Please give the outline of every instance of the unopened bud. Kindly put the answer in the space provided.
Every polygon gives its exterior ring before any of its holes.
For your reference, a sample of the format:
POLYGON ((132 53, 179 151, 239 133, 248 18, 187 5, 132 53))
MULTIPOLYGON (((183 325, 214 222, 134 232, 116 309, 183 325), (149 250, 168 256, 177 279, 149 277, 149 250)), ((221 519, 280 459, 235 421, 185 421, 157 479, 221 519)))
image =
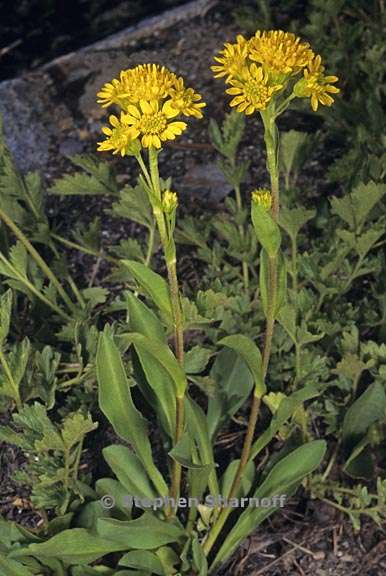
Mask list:
POLYGON ((257 205, 261 206, 267 210, 271 209, 272 203, 272 198, 271 194, 269 190, 264 188, 259 188, 261 189, 257 189, 252 192, 252 202, 257 205))
POLYGON ((176 193, 169 190, 167 190, 163 193, 162 202, 162 209, 165 213, 169 214, 173 212, 177 207, 178 203, 178 198, 176 193))

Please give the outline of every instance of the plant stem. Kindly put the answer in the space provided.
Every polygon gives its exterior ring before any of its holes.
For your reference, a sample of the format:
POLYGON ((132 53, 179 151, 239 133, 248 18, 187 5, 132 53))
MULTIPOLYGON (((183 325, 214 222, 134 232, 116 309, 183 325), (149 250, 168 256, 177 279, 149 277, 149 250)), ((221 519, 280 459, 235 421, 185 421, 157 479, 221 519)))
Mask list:
POLYGON ((51 237, 59 242, 64 245, 70 248, 75 249, 84 253, 113 262, 118 263, 119 259, 113 257, 80 245, 80 244, 67 239, 55 233, 51 233, 51 237))
MULTIPOLYGON (((158 164, 158 154, 155 149, 149 148, 149 157, 151 185, 154 198, 150 198, 153 207, 153 211, 158 228, 164 252, 167 271, 174 327, 174 334, 175 352, 178 361, 183 368, 184 362, 184 343, 183 324, 177 273, 176 264, 176 256, 173 238, 169 236, 169 231, 165 221, 165 217, 161 209, 158 204, 161 202, 161 191, 158 164), (172 245, 173 249, 169 250, 172 245)), ((185 418, 184 409, 185 395, 181 396, 177 395, 176 400, 176 415, 175 446, 179 441, 183 435, 185 418)), ((179 497, 182 472, 182 468, 180 464, 174 460, 173 465, 170 493, 171 498, 176 500, 179 497)), ((149 178, 149 173, 144 171, 140 162, 140 165, 145 175, 149 178)))
POLYGON ((38 265, 55 287, 65 303, 66 303, 68 307, 72 312, 75 306, 63 288, 60 282, 49 267, 16 224, 13 221, 4 211, 0 209, 0 218, 12 231, 24 246, 36 263, 38 265))
POLYGON ((154 249, 155 234, 155 230, 156 226, 154 221, 154 224, 149 228, 148 245, 145 261, 145 265, 149 267, 150 264, 154 249))
POLYGON ((16 404, 17 410, 20 411, 22 407, 22 404, 18 387, 14 379, 10 368, 7 360, 0 346, 0 363, 2 366, 5 374, 12 388, 14 396, 13 398, 16 404))
MULTIPOLYGON (((265 111, 261 113, 265 130, 265 141, 267 153, 267 165, 270 176, 272 200, 272 217, 276 222, 279 211, 279 183, 278 160, 277 154, 278 148, 277 128, 275 122, 274 110, 271 113, 265 111)), ((277 284, 277 257, 269 257, 268 261, 269 283, 269 295, 266 319, 266 326, 262 361, 263 365, 263 378, 265 379, 270 358, 275 316, 277 284)), ((244 470, 249 461, 252 444, 259 413, 260 399, 254 391, 246 435, 238 468, 230 490, 229 498, 234 497, 238 492, 244 470)), ((204 553, 208 555, 232 510, 231 508, 223 508, 215 521, 209 534, 203 546, 204 553)))
MULTIPOLYGON (((260 405, 260 398, 254 394, 253 397, 250 415, 246 434, 238 468, 229 493, 228 499, 236 497, 241 481, 245 466, 247 465, 252 444, 255 429, 258 417, 260 405)), ((208 555, 223 527, 228 517, 232 511, 232 507, 222 508, 222 509, 209 534, 208 537, 203 545, 203 550, 206 555, 208 555)))
MULTIPOLYGON (((242 263, 243 281, 245 290, 248 290, 249 286, 249 270, 248 263, 243 260, 242 263)), ((236 184, 235 187, 235 193, 236 203, 237 209, 240 215, 242 209, 242 202, 240 190, 240 185, 236 184)), ((244 228, 242 224, 238 224, 238 228, 241 240, 244 240, 245 234, 244 228)))

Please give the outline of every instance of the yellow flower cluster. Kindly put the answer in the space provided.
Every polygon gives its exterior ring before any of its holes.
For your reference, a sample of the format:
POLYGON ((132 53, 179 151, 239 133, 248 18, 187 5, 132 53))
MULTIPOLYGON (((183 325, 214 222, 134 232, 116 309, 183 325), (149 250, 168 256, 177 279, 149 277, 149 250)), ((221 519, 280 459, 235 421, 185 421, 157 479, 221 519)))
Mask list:
POLYGON ((112 150, 114 154, 120 153, 122 156, 134 153, 139 150, 141 146, 145 148, 161 148, 162 142, 169 140, 173 140, 185 130, 187 126, 186 122, 176 119, 182 116, 199 118, 203 115, 201 109, 206 105, 201 100, 201 96, 191 88, 185 88, 183 77, 178 77, 166 68, 155 64, 145 64, 121 72, 119 78, 105 84, 98 94, 98 103, 104 108, 115 104, 121 109, 120 116, 111 115, 109 119, 111 127, 105 127, 101 130, 108 137, 102 142, 98 143, 98 151, 105 151, 112 150))
POLYGON ((211 67, 216 78, 225 77, 225 81, 230 87, 225 91, 233 97, 230 103, 231 106, 248 115, 267 108, 275 94, 284 93, 287 97, 290 90, 294 96, 310 98, 312 109, 316 111, 319 103, 329 106, 334 102, 330 94, 339 92, 338 88, 332 85, 339 79, 335 76, 325 76, 320 56, 314 54, 309 44, 293 34, 279 30, 270 31, 257 31, 252 38, 246 39, 242 35, 238 35, 235 43, 226 43, 223 48, 215 58, 216 64, 211 67))
POLYGON ((272 196, 270 190, 269 190, 265 188, 258 188, 252 192, 252 202, 257 205, 261 206, 267 211, 271 208, 272 204, 272 196))

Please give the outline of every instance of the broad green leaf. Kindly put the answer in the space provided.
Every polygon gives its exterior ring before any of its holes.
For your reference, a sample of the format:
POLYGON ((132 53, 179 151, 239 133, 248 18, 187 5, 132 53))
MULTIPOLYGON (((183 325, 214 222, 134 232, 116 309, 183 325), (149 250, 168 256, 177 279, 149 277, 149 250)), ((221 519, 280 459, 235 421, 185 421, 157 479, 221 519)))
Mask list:
POLYGON ((255 394, 260 398, 265 394, 266 388, 264 381, 261 355, 260 351, 254 341, 248 337, 241 334, 234 335, 228 336, 218 342, 219 345, 226 346, 236 351, 243 359, 247 365, 254 379, 255 387, 255 394))
POLYGON ((145 421, 133 402, 128 381, 118 349, 114 342, 111 334, 106 328, 99 338, 96 366, 99 394, 99 406, 112 425, 116 433, 124 439, 132 444, 138 456, 142 461, 145 468, 151 477, 160 494, 168 494, 168 489, 161 475, 153 462, 147 428, 145 421))
MULTIPOLYGON (((133 344, 140 357, 142 352, 143 353, 151 355, 161 368, 166 371, 174 382, 177 395, 183 396, 187 385, 186 375, 172 352, 168 346, 158 340, 152 339, 138 333, 130 333, 120 335, 120 340, 128 344, 133 344)), ((145 373, 149 366, 144 365, 143 366, 145 373)))
POLYGON ((270 257, 275 257, 279 251, 281 240, 280 230, 277 224, 273 219, 269 211, 267 211, 264 207, 252 202, 251 209, 251 213, 252 221, 257 239, 270 257))
POLYGON ((161 323, 153 311, 148 308, 139 298, 131 293, 130 292, 126 293, 129 318, 128 320, 131 331, 139 333, 147 337, 161 342, 166 343, 167 339, 165 331, 161 323))
POLYGON ((353 448, 362 438, 366 433, 369 427, 376 422, 384 420, 386 407, 386 396, 384 388, 380 382, 374 382, 368 386, 366 390, 348 409, 345 415, 342 428, 342 436, 343 442, 346 448, 353 448))
POLYGON ((201 464, 209 466, 211 469, 208 481, 211 493, 215 495, 219 492, 213 449, 208 428, 208 422, 203 411, 197 403, 187 396, 185 402, 185 406, 186 424, 188 433, 195 441, 197 445, 201 464))
POLYGON ((133 550, 124 555, 119 561, 119 565, 141 570, 145 570, 152 574, 163 576, 165 573, 161 562, 157 555, 149 550, 133 550))
POLYGON ((275 319, 285 303, 287 294, 287 272, 286 263, 283 255, 281 252, 274 258, 270 258, 264 247, 260 253, 259 280, 259 284, 262 307, 265 315, 267 318, 270 299, 272 296, 272 287, 271 275, 275 277, 276 289, 276 297, 273 306, 273 314, 275 319))
POLYGON ((184 530, 170 521, 157 519, 157 517, 149 512, 145 512, 140 518, 130 521, 122 521, 111 519, 102 519, 98 520, 97 525, 98 534, 102 537, 120 544, 128 549, 151 550, 167 544, 183 540, 186 536, 184 530))
POLYGON ((126 490, 128 495, 132 495, 152 499, 157 497, 142 464, 138 457, 126 447, 122 445, 112 445, 103 449, 103 454, 104 458, 119 481, 126 490))
MULTIPOLYGON (((62 532, 54 536, 45 542, 36 544, 31 544, 26 548, 17 553, 17 555, 31 555, 37 558, 56 558, 70 564, 88 564, 100 558, 109 553, 121 551, 127 549, 127 542, 109 541, 107 537, 93 534, 82 528, 73 528, 62 532)), ((15 551, 12 555, 16 556, 15 551)))
POLYGON ((127 498, 128 494, 127 490, 121 483, 114 479, 110 478, 100 478, 95 485, 95 490, 100 499, 100 507, 113 511, 114 517, 121 518, 131 517, 131 509, 130 502, 127 498), (103 499, 106 495, 113 498, 113 500, 107 498, 107 506, 105 500, 103 499))
POLYGON ((152 271, 145 265, 136 261, 124 260, 121 263, 128 268, 139 285, 161 311, 165 313, 168 319, 172 319, 172 311, 169 290, 167 283, 160 275, 152 271))
POLYGON ((0 573, 6 576, 33 576, 33 572, 31 572, 28 568, 24 566, 20 563, 5 556, 0 552, 0 573))
MULTIPOLYGON (((288 495, 294 492, 304 478, 320 465, 326 450, 326 443, 321 440, 316 440, 299 447, 283 458, 274 466, 263 483, 259 486, 254 494, 254 498, 271 498, 275 496, 288 495)), ((216 556, 211 568, 212 570, 227 559, 241 542, 253 532, 262 521, 275 511, 279 504, 275 506, 265 507, 249 507, 241 514, 236 523, 227 535, 216 556)))
POLYGON ((227 420, 233 416, 246 400, 249 396, 253 388, 254 382, 252 375, 248 367, 240 355, 231 349, 225 348, 217 356, 210 373, 211 378, 216 382, 217 386, 214 394, 209 398, 207 418, 208 429, 211 440, 213 442, 220 427, 224 425, 227 420))

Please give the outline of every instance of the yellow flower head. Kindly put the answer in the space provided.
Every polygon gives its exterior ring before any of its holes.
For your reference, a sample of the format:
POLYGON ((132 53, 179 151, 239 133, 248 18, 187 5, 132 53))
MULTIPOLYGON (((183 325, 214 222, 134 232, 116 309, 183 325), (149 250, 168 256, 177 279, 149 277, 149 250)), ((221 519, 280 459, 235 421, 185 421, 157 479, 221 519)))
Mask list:
POLYGON ((134 153, 130 150, 139 146, 160 148, 163 141, 172 140, 186 129, 186 123, 181 121, 170 122, 170 119, 181 115, 202 118, 202 108, 206 105, 201 100, 201 96, 192 89, 185 87, 183 78, 177 76, 166 68, 155 64, 144 64, 131 69, 121 71, 119 78, 105 84, 98 94, 98 102, 103 107, 118 105, 122 111, 120 119, 114 116, 109 117, 113 128, 104 128, 103 132, 109 138, 98 144, 98 151, 111 150, 122 155, 134 153))
POLYGON ((308 42, 302 42, 300 38, 291 33, 280 30, 272 30, 270 31, 257 31, 255 35, 251 40, 249 54, 251 60, 258 62, 269 75, 274 79, 278 79, 282 81, 286 76, 295 74, 305 67, 313 56, 313 53, 308 42))
POLYGON ((237 112, 244 112, 247 116, 258 110, 264 110, 269 103, 273 94, 282 88, 282 85, 268 86, 268 77, 263 71, 262 67, 257 67, 255 63, 252 63, 249 68, 244 69, 240 79, 232 79, 228 82, 233 86, 225 91, 234 97, 230 103, 230 106, 236 106, 237 112))
POLYGON ((237 35, 237 43, 225 43, 223 50, 219 52, 219 56, 214 58, 219 64, 211 67, 215 78, 227 76, 226 81, 233 77, 237 77, 243 70, 248 57, 248 41, 241 35, 237 35))
POLYGON ((252 202, 257 205, 261 206, 267 210, 267 211, 271 208, 272 204, 272 198, 271 193, 268 189, 262 188, 261 188, 254 190, 252 193, 252 202))
POLYGON ((169 122, 169 120, 179 115, 179 112, 172 105, 172 100, 167 100, 160 109, 157 99, 150 102, 141 99, 139 106, 131 105, 127 106, 127 114, 123 115, 125 124, 129 125, 133 129, 134 138, 140 138, 142 146, 146 148, 152 147, 160 149, 162 141, 173 140, 185 130, 187 126, 186 122, 177 121, 169 122))
POLYGON ((330 94, 339 92, 338 88, 332 85, 338 80, 336 76, 325 76, 320 56, 315 55, 308 42, 303 41, 292 33, 281 30, 262 31, 258 30, 252 38, 247 39, 239 35, 236 43, 226 43, 223 49, 215 59, 218 64, 211 67, 216 78, 224 77, 226 84, 231 86, 225 91, 233 97, 230 103, 238 111, 248 115, 258 111, 263 111, 272 103, 272 109, 278 115, 285 111, 294 97, 310 97, 312 109, 316 111, 319 103, 330 106, 334 101, 330 94))
POLYGON ((162 208, 165 213, 169 214, 173 212, 177 207, 178 203, 178 198, 176 193, 169 190, 165 190, 163 194, 162 199, 162 208))
POLYGON ((338 77, 334 76, 324 76, 324 68, 321 63, 321 58, 318 54, 314 59, 309 62, 307 67, 304 71, 304 78, 298 82, 293 91, 300 97, 310 97, 311 101, 311 106, 314 111, 317 111, 319 102, 321 105, 331 106, 334 101, 330 94, 333 93, 339 93, 340 89, 332 84, 338 82, 338 77))
POLYGON ((120 119, 113 115, 108 118, 112 127, 103 127, 102 131, 108 138, 104 141, 98 143, 98 151, 113 151, 113 155, 119 153, 123 156, 136 153, 139 149, 139 143, 136 139, 136 134, 132 127, 128 125, 125 121, 123 113, 121 113, 120 119))
POLYGON ((178 78, 169 92, 171 99, 172 106, 181 113, 186 116, 193 116, 197 118, 202 118, 203 116, 201 109, 207 105, 204 102, 200 102, 202 97, 191 88, 185 88, 183 78, 178 78))

